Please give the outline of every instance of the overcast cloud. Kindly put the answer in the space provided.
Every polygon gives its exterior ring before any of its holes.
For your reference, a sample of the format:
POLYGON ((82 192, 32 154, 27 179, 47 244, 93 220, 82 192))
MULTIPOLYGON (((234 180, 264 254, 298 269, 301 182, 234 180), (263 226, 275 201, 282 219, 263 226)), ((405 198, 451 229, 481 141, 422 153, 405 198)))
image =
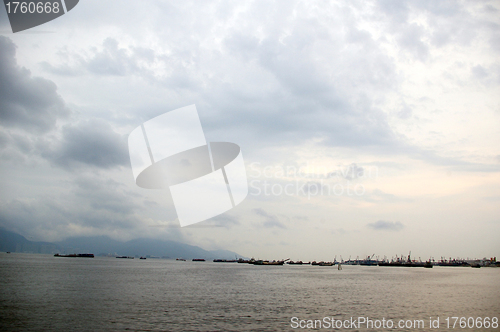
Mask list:
POLYGON ((500 18, 498 2, 406 1, 340 1, 318 2, 281 1, 209 2, 194 1, 178 2, 149 0, 108 2, 84 1, 63 17, 22 33, 10 34, 4 9, 0 10, 0 150, 1 161, 0 225, 38 240, 59 240, 69 236, 106 235, 124 240, 140 237, 172 238, 209 249, 228 249, 250 257, 314 260, 328 259, 331 255, 384 255, 411 250, 418 256, 493 256, 500 248, 494 236, 500 229, 498 201, 500 197, 499 129, 500 121, 500 18), (246 163, 251 195, 234 210, 194 227, 179 228, 169 191, 138 189, 132 178, 127 148, 127 135, 138 125, 162 113, 196 103, 207 140, 239 143, 246 163), (421 247, 422 235, 435 245, 421 247), (451 234, 446 241, 438 234, 451 234), (275 173, 280 169, 298 172, 275 173), (275 191, 266 196, 264 188, 275 191))
POLYGON ((49 80, 38 77, 33 77, 28 69, 18 66, 15 55, 16 53, 16 45, 8 38, 4 36, 0 36, 0 118, 3 127, 18 127, 28 131, 46 132, 54 127, 57 119, 68 115, 68 111, 62 99, 58 94, 56 84, 49 80))

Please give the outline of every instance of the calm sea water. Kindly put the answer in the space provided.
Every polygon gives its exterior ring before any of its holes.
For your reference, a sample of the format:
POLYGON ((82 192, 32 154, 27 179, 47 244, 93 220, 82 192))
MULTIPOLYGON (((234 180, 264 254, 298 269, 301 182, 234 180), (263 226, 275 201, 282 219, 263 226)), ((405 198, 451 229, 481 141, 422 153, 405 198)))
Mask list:
MULTIPOLYGON (((292 330, 292 316, 304 321, 328 318, 347 320, 365 316, 372 320, 391 319, 396 325, 399 320, 425 320, 425 329, 393 327, 393 331, 428 331, 429 317, 440 319, 440 330, 465 330, 457 327, 446 329, 446 317, 500 317, 500 268, 435 267, 431 269, 415 268, 344 266, 341 272, 335 267, 303 266, 257 266, 233 263, 187 262, 154 259, 78 258, 59 258, 47 255, 13 254, 0 253, 0 330, 33 331, 281 331, 292 330)), ((482 330, 499 331, 491 328, 465 328, 470 331, 482 330)), ((353 326, 349 331, 366 330, 365 326, 353 326)))

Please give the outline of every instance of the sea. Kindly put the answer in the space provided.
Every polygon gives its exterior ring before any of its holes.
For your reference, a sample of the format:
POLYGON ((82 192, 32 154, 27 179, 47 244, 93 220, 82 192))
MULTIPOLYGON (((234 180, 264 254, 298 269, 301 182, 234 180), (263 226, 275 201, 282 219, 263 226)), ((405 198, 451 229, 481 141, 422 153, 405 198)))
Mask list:
POLYGON ((341 271, 337 267, 297 265, 271 266, 256 266, 247 264, 181 261, 162 259, 118 259, 111 257, 79 258, 66 258, 40 254, 0 253, 0 331, 295 331, 299 330, 372 331, 499 331, 498 322, 500 315, 500 268, 436 267, 431 269, 411 267, 343 266, 341 271))

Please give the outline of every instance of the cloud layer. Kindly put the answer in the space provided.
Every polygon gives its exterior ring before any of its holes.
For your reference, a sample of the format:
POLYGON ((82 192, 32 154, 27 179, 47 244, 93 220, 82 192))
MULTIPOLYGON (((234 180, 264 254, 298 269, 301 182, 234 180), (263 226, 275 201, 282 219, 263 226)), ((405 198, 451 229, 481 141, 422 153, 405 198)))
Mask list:
POLYGON ((248 255, 273 255, 298 259, 332 259, 315 256, 345 250, 344 255, 386 254, 420 248, 446 255, 468 250, 487 255, 499 246, 491 236, 469 234, 472 228, 481 230, 481 234, 495 234, 499 231, 497 199, 500 194, 498 152, 500 61, 499 5, 495 2, 378 1, 374 2, 171 2, 151 0, 138 2, 109 2, 104 9, 99 2, 82 2, 68 15, 31 32, 50 31, 57 33, 7 34, 0 36, 0 147, 2 179, 0 225, 43 239, 88 234, 125 238, 177 236, 209 249, 226 248, 248 255), (145 191, 135 186, 129 165, 126 136, 138 125, 162 113, 195 103, 208 141, 238 142, 247 164, 259 163, 259 169, 302 168, 307 176, 293 175, 250 176, 255 171, 249 166, 249 178, 279 188, 291 185, 293 195, 251 195, 235 209, 200 226, 180 230, 169 191, 145 191), (356 189, 359 194, 323 195, 321 189, 337 184, 356 189), (455 240, 440 241, 442 231, 454 232, 454 239, 467 239, 467 247, 455 240), (422 248, 423 234, 433 245, 422 248))

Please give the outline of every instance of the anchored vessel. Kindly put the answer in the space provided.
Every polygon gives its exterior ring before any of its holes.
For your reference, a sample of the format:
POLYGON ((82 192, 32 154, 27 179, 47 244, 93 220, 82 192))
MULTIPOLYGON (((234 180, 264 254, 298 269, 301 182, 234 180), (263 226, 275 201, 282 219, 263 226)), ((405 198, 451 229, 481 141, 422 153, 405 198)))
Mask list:
POLYGON ((55 257, 73 257, 90 258, 94 258, 94 254, 85 253, 83 254, 66 254, 68 255, 56 253, 54 256, 55 257))
POLYGON ((290 259, 286 259, 284 260, 275 261, 261 260, 254 260, 249 262, 250 264, 257 265, 282 265, 287 261, 290 259))

